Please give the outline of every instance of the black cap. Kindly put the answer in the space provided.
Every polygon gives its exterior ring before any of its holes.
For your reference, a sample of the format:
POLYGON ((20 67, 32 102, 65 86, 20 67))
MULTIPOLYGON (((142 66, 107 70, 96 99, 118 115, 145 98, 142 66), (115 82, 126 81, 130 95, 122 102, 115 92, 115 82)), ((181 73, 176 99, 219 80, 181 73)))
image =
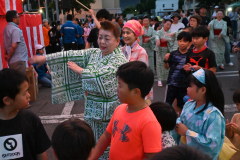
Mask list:
POLYGON ((206 5, 202 4, 204 5, 201 5, 199 9, 202 9, 203 8, 207 9, 206 5))
POLYGON ((173 13, 171 18, 174 19, 174 17, 178 17, 180 21, 181 18, 180 14, 177 12, 175 12, 173 13))

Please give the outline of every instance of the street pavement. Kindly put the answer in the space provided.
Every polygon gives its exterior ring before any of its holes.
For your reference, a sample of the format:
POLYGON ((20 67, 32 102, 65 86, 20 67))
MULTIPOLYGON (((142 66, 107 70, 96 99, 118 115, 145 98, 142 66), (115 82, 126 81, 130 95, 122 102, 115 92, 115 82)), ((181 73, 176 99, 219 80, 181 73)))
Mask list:
MULTIPOLYGON (((84 100, 81 100, 73 102, 69 102, 65 104, 57 105, 53 105, 51 102, 51 89, 42 87, 40 85, 39 89, 39 93, 36 101, 30 103, 31 107, 28 109, 30 110, 39 116, 50 139, 54 130, 58 124, 72 117, 83 119, 84 105, 84 100)), ((231 67, 229 66, 225 66, 225 70, 222 71, 218 70, 216 75, 222 87, 225 99, 225 112, 224 114, 227 120, 228 118, 230 121, 234 113, 237 113, 237 110, 233 101, 232 96, 235 91, 240 88, 240 79, 238 75, 237 67, 237 59, 236 54, 233 53, 231 56, 232 61, 235 65, 231 67)), ((153 87, 154 91, 154 98, 153 102, 160 101, 164 101, 165 94, 165 90, 166 82, 163 82, 163 87, 157 87, 157 80, 155 76, 155 82, 153 87)), ((47 152, 49 160, 57 160, 54 156, 51 147, 47 152)))

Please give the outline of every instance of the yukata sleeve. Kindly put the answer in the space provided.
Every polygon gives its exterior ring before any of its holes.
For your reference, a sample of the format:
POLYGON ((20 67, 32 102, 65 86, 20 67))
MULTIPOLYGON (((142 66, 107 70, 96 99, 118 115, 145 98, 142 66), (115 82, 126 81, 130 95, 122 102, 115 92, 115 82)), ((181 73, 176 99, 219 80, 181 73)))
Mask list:
POLYGON ((220 152, 223 143, 225 132, 225 123, 226 125, 225 119, 216 111, 211 112, 205 121, 200 120, 196 121, 196 125, 203 125, 202 129, 203 129, 202 133, 198 133, 194 131, 188 130, 186 134, 187 144, 191 146, 196 146, 204 152, 207 153, 215 153, 220 152))
POLYGON ((213 23, 214 25, 214 20, 213 20, 209 23, 210 27, 210 38, 213 39, 214 39, 214 32, 213 29, 214 31, 213 25, 214 27, 213 23))
POLYGON ((158 40, 160 40, 161 34, 161 30, 159 30, 156 32, 155 38, 156 42, 158 40))
POLYGON ((112 98, 117 95, 116 94, 117 83, 116 74, 118 67, 125 63, 127 63, 127 61, 123 54, 119 54, 119 55, 111 57, 108 61, 104 62, 107 64, 104 67, 100 68, 96 68, 93 66, 88 67, 88 69, 84 69, 82 72, 83 90, 86 91, 91 94, 92 93, 95 95, 107 98, 112 98))
POLYGON ((221 35, 224 35, 224 37, 227 33, 227 22, 223 21, 222 32, 221 30, 221 35))
POLYGON ((143 43, 143 39, 141 35, 139 38, 138 36, 139 40, 139 44, 141 47, 143 43))
POLYGON ((137 60, 140 61, 144 62, 148 67, 149 65, 148 56, 146 51, 143 47, 140 51, 141 52, 137 60))
POLYGON ((83 68, 85 68, 87 65, 90 58, 91 54, 93 54, 99 49, 89 49, 85 50, 81 50, 69 51, 59 52, 51 54, 46 55, 46 57, 49 67, 51 71, 52 81, 52 103, 55 104, 62 104, 67 102, 79 100, 83 98, 84 98, 84 93, 85 93, 82 88, 82 80, 81 76, 75 73, 70 69, 68 67, 67 62, 70 61, 74 62, 79 66, 83 68))

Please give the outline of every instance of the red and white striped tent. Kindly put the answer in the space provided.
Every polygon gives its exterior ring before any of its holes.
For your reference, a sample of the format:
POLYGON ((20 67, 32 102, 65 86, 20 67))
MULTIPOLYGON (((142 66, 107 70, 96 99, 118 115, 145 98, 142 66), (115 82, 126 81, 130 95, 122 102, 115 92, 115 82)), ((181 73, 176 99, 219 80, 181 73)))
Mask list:
POLYGON ((22 4, 21 0, 0 0, 0 15, 6 15, 6 12, 9 10, 15 10, 19 13, 22 13, 23 11, 22 4))
MULTIPOLYGON (((35 50, 35 46, 36 44, 40 44, 44 46, 44 42, 42 26, 42 21, 41 14, 21 14, 20 17, 20 21, 19 28, 23 31, 23 35, 28 49, 28 53, 29 57, 31 57, 36 54, 35 50)), ((4 29, 7 24, 5 17, 0 17, 0 60, 0 70, 4 68, 7 68, 8 66, 7 62, 4 60, 3 45, 3 33, 4 29)), ((28 63, 27 66, 29 65, 28 63)))

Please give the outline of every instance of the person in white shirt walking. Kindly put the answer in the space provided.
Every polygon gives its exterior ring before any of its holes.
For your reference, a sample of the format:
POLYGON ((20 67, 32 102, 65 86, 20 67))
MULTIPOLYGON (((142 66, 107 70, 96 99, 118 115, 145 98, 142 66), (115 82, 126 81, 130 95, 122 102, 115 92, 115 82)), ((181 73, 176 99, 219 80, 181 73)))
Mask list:
POLYGON ((215 19, 217 15, 217 12, 219 8, 219 6, 215 6, 214 8, 214 12, 212 16, 212 19, 215 19))
POLYGON ((180 14, 176 12, 174 12, 171 18, 172 18, 173 22, 171 27, 170 30, 171 32, 175 32, 179 30, 181 28, 185 28, 184 24, 178 21, 182 18, 181 17, 180 14))

